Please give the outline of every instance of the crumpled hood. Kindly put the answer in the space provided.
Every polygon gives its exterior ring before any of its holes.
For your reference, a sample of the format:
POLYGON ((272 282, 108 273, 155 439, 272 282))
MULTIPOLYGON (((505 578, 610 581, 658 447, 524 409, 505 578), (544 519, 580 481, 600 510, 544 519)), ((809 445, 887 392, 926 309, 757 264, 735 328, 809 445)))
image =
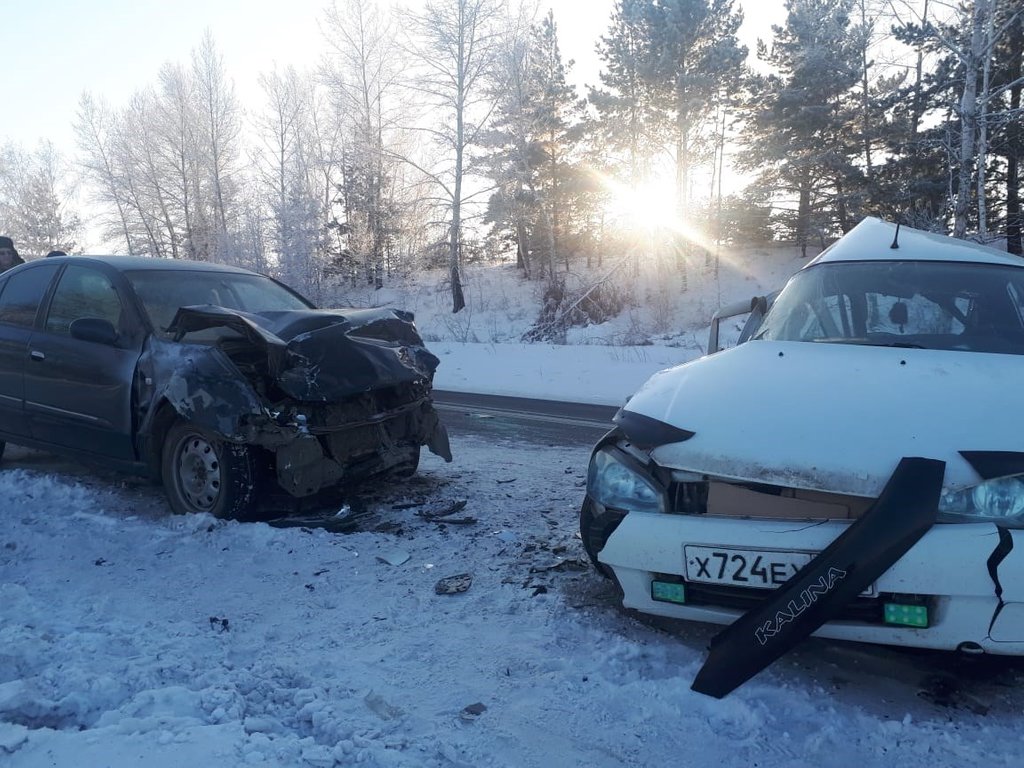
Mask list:
POLYGON ((1013 401, 1024 375, 1024 356, 799 342, 750 341, 735 348, 657 373, 628 402, 625 409, 696 433, 691 439, 654 448, 652 458, 662 466, 746 481, 872 497, 877 497, 902 457, 922 457, 946 461, 945 488, 971 486, 982 480, 958 451, 1024 451, 1024 417, 1013 401))
POLYGON ((168 329, 179 340, 189 333, 216 327, 229 327, 266 353, 269 374, 287 395, 304 402, 334 401, 364 392, 404 383, 422 381, 429 384, 440 360, 425 349, 415 328, 412 313, 386 308, 355 310, 294 310, 254 314, 211 305, 180 308, 168 329))

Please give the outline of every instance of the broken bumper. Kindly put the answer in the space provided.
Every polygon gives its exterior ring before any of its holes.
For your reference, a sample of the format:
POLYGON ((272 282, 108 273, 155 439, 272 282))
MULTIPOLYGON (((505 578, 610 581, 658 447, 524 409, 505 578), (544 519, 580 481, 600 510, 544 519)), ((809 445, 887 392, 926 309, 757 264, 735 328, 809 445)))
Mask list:
MULTIPOLYGON (((886 595, 916 595, 928 599, 930 624, 927 628, 899 627, 847 619, 829 621, 812 634, 820 637, 913 647, 953 650, 965 645, 995 654, 1024 655, 1024 531, 1002 531, 1014 545, 1002 559, 992 557, 1000 543, 1000 531, 990 523, 934 525, 910 550, 873 583, 873 600, 884 600, 886 595), (991 557, 993 562, 994 579, 988 566, 991 557), (996 594, 997 582, 1002 589, 1001 598, 996 594)), ((625 516, 599 554, 599 560, 611 568, 623 590, 625 607, 660 616, 722 624, 731 624, 748 609, 706 604, 680 604, 652 599, 652 582, 663 577, 676 578, 686 587, 684 546, 699 546, 816 554, 826 548, 852 524, 844 521, 806 522, 730 519, 633 512, 625 516)), ((768 594, 763 590, 748 590, 760 599, 768 594)))

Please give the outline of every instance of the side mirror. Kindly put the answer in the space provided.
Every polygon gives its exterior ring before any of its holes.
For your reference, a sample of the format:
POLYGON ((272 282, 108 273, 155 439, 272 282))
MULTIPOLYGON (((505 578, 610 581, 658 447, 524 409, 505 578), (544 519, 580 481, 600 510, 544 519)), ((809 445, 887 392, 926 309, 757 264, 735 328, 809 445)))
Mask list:
POLYGON ((759 328, 768 310, 779 292, 776 291, 766 296, 758 296, 722 307, 714 315, 711 322, 707 354, 712 354, 725 348, 741 344, 750 339, 759 328), (724 319, 747 315, 738 337, 731 338, 724 345, 721 336, 721 324, 724 319))
POLYGON ((105 319, 95 318, 79 318, 71 323, 69 331, 72 338, 79 340, 114 346, 118 338, 118 333, 112 323, 105 319))

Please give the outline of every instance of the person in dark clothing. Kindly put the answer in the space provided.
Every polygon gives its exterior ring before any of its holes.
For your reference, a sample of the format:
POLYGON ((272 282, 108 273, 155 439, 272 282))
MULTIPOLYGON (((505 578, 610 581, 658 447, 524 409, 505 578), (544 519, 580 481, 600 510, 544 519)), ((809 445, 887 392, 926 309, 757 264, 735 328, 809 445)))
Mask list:
POLYGON ((12 239, 6 236, 0 236, 0 272, 5 271, 10 268, 24 263, 24 260, 20 257, 12 239))

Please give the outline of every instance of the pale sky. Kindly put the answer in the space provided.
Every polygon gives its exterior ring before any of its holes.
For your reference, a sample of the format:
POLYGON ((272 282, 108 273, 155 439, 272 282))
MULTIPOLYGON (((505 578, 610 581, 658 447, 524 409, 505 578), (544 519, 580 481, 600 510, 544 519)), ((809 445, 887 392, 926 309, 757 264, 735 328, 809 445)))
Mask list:
MULTIPOLYGON (((39 139, 51 139, 66 155, 74 152, 73 124, 81 94, 86 91, 121 109, 135 91, 155 84, 160 66, 168 62, 187 63, 209 27, 243 104, 255 109, 259 98, 257 75, 272 69, 275 62, 305 70, 316 62, 325 46, 317 23, 331 0, 125 0, 0 0, 0 50, 4 50, 4 74, 0 76, 0 144, 12 141, 32 150, 39 139)), ((553 7, 564 58, 577 60, 574 81, 596 84, 598 62, 593 46, 608 27, 613 0, 541 0, 541 8, 553 7)), ((784 22, 783 0, 747 0, 741 4, 747 16, 741 38, 751 49, 757 37, 770 38, 770 25, 784 22)))

